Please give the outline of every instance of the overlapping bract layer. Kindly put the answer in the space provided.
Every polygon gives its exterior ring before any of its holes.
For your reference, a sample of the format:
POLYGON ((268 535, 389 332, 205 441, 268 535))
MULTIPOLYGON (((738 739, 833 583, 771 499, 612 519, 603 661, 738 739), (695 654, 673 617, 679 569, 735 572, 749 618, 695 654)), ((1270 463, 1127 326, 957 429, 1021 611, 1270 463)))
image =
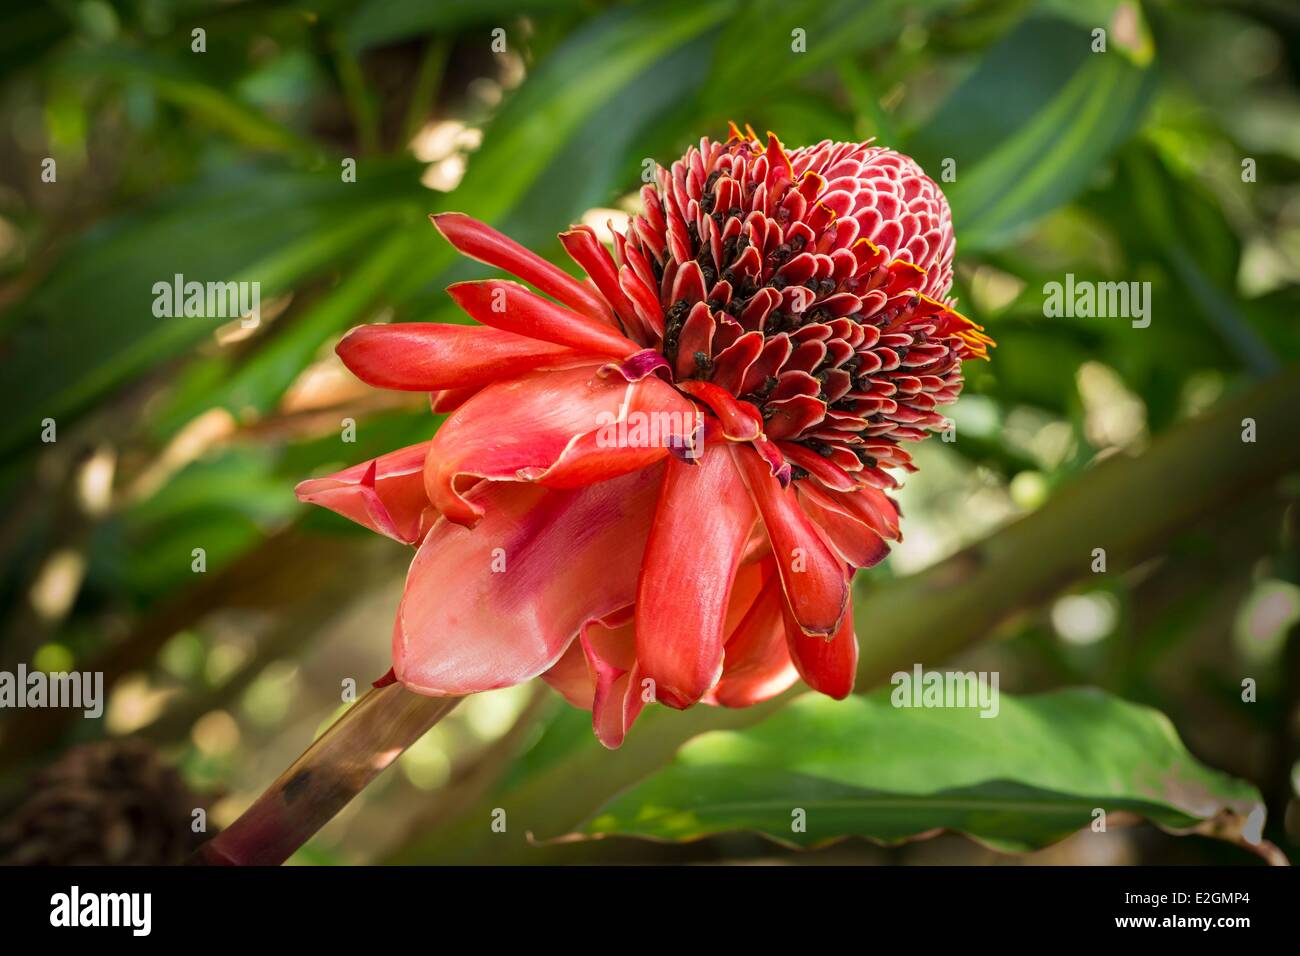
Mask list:
POLYGON ((355 328, 338 344, 339 355, 360 378, 379 387, 429 391, 434 410, 451 413, 431 441, 300 486, 299 495, 418 548, 393 633, 394 676, 421 694, 466 694, 542 676, 574 703, 592 709, 597 737, 615 747, 645 704, 746 706, 780 693, 798 679, 838 698, 851 692, 857 657, 848 586, 853 570, 879 562, 900 532, 889 467, 912 468, 901 442, 920 439, 944 422, 937 409, 958 396, 963 359, 985 356, 990 341, 944 299, 951 281, 953 239, 949 209, 938 187, 906 156, 871 145, 828 143, 787 152, 771 133, 765 144, 734 129, 727 143, 703 141, 641 191, 645 207, 608 251, 590 228, 576 227, 559 238, 588 278, 583 283, 483 224, 454 212, 433 219, 457 249, 536 288, 495 280, 457 284, 449 293, 480 326, 394 325, 355 328))

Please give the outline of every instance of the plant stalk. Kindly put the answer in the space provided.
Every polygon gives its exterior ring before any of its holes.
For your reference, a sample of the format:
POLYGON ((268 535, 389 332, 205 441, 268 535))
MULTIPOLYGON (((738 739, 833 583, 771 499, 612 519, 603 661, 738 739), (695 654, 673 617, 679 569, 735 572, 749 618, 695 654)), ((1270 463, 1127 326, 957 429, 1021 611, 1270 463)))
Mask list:
POLYGON ((284 862, 398 757, 458 704, 461 698, 421 696, 407 691, 398 683, 371 690, 322 734, 237 820, 197 850, 192 862, 199 865, 278 865, 284 862))

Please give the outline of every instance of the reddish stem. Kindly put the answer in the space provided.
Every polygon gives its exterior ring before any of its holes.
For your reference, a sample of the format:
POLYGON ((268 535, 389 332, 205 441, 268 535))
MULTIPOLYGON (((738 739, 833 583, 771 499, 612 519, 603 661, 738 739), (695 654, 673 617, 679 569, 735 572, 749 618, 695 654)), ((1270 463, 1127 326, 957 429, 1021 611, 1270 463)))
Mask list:
POLYGON ((322 734, 237 820, 197 850, 192 862, 202 865, 279 865, 298 849, 402 753, 456 706, 461 698, 420 696, 405 690, 400 684, 392 684, 372 690, 322 734))

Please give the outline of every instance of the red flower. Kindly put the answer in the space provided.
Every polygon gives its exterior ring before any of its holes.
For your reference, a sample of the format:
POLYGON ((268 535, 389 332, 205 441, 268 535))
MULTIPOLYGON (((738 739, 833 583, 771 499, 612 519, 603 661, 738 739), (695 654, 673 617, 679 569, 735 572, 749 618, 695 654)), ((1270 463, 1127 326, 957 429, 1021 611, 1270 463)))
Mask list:
POLYGON ((417 547, 393 635, 394 675, 416 693, 458 695, 516 684, 540 675, 576 705, 591 708, 596 735, 616 747, 648 699, 681 709, 698 702, 744 707, 782 692, 800 676, 814 689, 841 699, 852 689, 857 653, 848 586, 854 569, 876 564, 900 536, 890 468, 912 469, 901 442, 921 439, 944 421, 935 409, 957 398, 962 359, 984 355, 991 340, 947 303, 954 243, 948 203, 910 158, 877 146, 825 142, 787 153, 771 133, 765 146, 734 128, 726 144, 704 140, 642 191, 645 208, 608 252, 590 228, 576 227, 559 238, 590 281, 582 282, 483 224, 455 212, 433 217, 438 228, 461 253, 512 273, 544 294, 499 279, 456 284, 449 294, 480 326, 406 324, 359 327, 343 338, 337 351, 353 373, 374 386, 432 392, 434 411, 451 412, 432 440, 299 487, 298 495, 417 547))

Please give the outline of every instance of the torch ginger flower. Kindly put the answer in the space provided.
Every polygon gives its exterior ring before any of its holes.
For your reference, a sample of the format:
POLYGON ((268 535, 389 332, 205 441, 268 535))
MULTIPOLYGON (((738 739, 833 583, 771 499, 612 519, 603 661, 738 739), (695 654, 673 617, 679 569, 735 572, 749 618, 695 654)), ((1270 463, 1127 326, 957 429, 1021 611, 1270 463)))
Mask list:
POLYGON ((733 127, 726 143, 704 140, 642 190, 645 209, 607 251, 590 228, 576 227, 559 238, 590 281, 581 282, 491 228, 457 212, 432 217, 440 232, 463 254, 513 274, 536 289, 497 279, 455 284, 448 293, 479 325, 399 324, 356 327, 337 346, 342 360, 363 381, 381 388, 429 391, 434 411, 450 413, 432 440, 298 487, 299 496, 417 548, 393 630, 394 678, 418 694, 459 695, 514 685, 540 675, 575 705, 590 709, 600 742, 616 748, 648 699, 681 709, 697 702, 745 707, 783 692, 801 677, 812 689, 842 699, 853 687, 858 652, 849 597, 852 572, 878 563, 901 534, 890 469, 914 470, 903 444, 945 424, 937 409, 958 397, 963 359, 985 356, 990 340, 948 302, 954 244, 949 207, 938 187, 905 155, 869 144, 831 143, 787 151, 771 133, 765 144, 733 127))

